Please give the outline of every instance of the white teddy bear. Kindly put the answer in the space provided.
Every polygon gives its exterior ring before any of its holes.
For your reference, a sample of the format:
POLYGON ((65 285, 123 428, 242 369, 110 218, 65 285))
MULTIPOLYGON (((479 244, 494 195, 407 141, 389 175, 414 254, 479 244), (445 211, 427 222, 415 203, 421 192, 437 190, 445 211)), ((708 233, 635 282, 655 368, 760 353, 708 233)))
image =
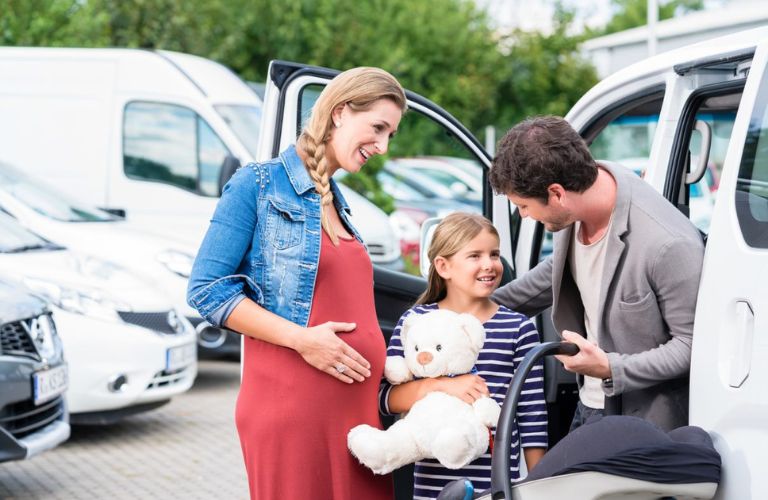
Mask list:
MULTIPOLYGON (((367 425, 356 426, 348 433, 348 448, 359 461, 377 474, 386 474, 404 465, 426 458, 435 458, 444 466, 451 469, 462 468, 485 452, 489 445, 489 428, 496 426, 500 413, 500 405, 488 396, 478 399, 471 405, 447 393, 435 391, 427 394, 387 430, 383 431, 367 425)), ((405 319, 400 334, 405 356, 389 356, 386 361, 384 375, 391 384, 400 384, 419 378, 460 375, 471 372, 485 340, 485 331, 480 321, 470 314, 459 314, 445 310, 436 310, 422 315, 412 314, 405 319)))

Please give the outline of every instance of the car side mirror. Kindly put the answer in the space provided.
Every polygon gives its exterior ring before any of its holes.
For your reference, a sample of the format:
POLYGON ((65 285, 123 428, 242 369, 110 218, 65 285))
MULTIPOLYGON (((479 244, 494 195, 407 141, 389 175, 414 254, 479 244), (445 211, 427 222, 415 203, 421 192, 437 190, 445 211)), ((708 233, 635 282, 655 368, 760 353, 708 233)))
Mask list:
POLYGON ((232 155, 227 155, 224 159, 221 166, 218 182, 218 190, 220 196, 225 185, 241 165, 239 159, 232 155))
POLYGON ((426 219, 422 224, 420 230, 419 249, 419 261, 420 273, 424 278, 428 278, 430 265, 429 254, 429 248, 437 225, 442 221, 442 217, 434 217, 426 219))

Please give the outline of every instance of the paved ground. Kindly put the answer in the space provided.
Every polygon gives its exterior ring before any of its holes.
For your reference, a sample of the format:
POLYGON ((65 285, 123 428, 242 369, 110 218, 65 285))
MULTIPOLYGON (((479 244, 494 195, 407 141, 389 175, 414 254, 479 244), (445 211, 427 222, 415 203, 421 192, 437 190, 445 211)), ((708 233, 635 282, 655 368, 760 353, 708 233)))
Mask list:
POLYGON ((161 408, 129 418, 113 426, 74 426, 71 438, 58 448, 27 461, 0 463, 0 500, 38 499, 107 499, 111 500, 157 498, 207 499, 215 498, 248 499, 247 483, 234 423, 234 408, 239 380, 239 366, 236 362, 200 362, 198 376, 193 388, 161 408))

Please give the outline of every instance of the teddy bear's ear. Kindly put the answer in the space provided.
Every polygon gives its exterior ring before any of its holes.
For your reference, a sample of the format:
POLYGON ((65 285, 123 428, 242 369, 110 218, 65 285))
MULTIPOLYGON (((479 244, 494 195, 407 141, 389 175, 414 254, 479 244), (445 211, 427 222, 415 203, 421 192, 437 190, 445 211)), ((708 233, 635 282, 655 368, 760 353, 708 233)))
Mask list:
POLYGON ((465 313, 461 313, 458 318, 461 329, 469 338, 476 351, 479 352, 485 341, 485 330, 482 324, 475 316, 465 313))
POLYGON ((411 327, 418 319, 420 315, 413 313, 411 313, 404 319, 401 328, 400 333, 400 337, 401 345, 405 346, 408 331, 411 327))

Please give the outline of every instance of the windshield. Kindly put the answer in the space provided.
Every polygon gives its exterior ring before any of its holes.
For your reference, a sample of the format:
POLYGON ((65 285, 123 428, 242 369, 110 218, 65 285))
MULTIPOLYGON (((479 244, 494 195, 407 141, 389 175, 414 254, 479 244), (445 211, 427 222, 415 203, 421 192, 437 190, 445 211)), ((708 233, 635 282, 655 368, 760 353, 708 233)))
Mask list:
POLYGON ((242 105, 219 105, 214 107, 232 129, 235 134, 243 143, 246 148, 253 157, 256 157, 259 138, 261 115, 261 107, 242 105))
POLYGON ((0 165, 0 189, 41 215, 60 221, 77 222, 112 221, 118 218, 95 207, 91 207, 70 200, 65 196, 27 177, 20 172, 6 165, 0 165))
POLYGON ((5 213, 0 211, 0 253, 14 253, 28 250, 57 247, 47 241, 24 228, 14 219, 5 213))

